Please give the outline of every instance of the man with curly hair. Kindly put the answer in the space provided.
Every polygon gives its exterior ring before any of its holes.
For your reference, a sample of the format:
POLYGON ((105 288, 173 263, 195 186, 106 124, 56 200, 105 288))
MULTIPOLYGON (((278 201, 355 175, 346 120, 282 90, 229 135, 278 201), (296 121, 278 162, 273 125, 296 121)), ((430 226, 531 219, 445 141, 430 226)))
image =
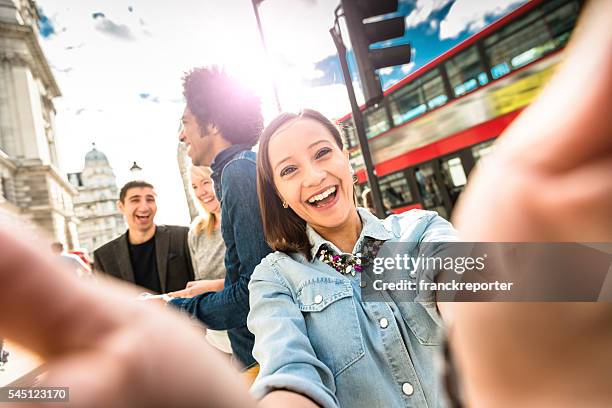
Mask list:
POLYGON ((215 192, 221 203, 222 234, 227 249, 225 257, 226 275, 223 291, 217 292, 207 292, 193 298, 173 299, 171 304, 195 316, 212 330, 228 330, 234 356, 246 370, 246 376, 253 381, 258 371, 258 366, 252 355, 254 337, 246 327, 249 304, 248 284, 254 269, 271 250, 265 242, 256 189, 256 155, 251 149, 257 142, 263 128, 263 121, 259 99, 218 67, 195 68, 184 76, 183 85, 186 104, 182 119, 183 128, 178 138, 187 145, 187 153, 195 166, 211 166, 215 192))

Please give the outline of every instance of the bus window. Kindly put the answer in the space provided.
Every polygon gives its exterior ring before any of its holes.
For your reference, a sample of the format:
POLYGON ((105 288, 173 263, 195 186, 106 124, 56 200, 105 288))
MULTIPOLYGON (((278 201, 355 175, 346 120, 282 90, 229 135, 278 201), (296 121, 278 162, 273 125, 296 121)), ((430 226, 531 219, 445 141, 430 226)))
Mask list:
POLYGON ((575 22, 579 7, 575 1, 566 4, 559 8, 558 4, 567 0, 562 0, 552 4, 547 4, 548 9, 555 8, 552 12, 539 9, 533 10, 530 14, 511 24, 486 39, 484 43, 491 66, 492 77, 496 79, 507 74, 513 70, 524 66, 565 45, 575 22))
POLYGON ((527 64, 540 58, 545 54, 554 49, 554 45, 550 40, 550 36, 546 26, 543 20, 538 20, 531 25, 520 32, 503 41, 510 41, 510 49, 515 52, 523 51, 510 58, 510 65, 512 69, 519 68, 527 64), (519 47, 516 47, 518 41, 519 47))
POLYGON ((491 140, 479 144, 473 147, 472 147, 471 151, 475 161, 477 161, 491 153, 494 149, 493 140, 491 140))
POLYGON ((446 66, 451 86, 456 97, 460 96, 486 84, 488 81, 483 64, 476 48, 473 46, 458 54, 446 62, 446 66))
POLYGON ((364 119, 366 131, 366 136, 368 139, 376 136, 390 129, 390 126, 384 106, 381 105, 377 107, 375 106, 367 109, 364 113, 364 119))
POLYGON ((441 217, 448 219, 448 214, 444 205, 444 198, 436 180, 433 168, 431 165, 423 165, 415 169, 415 176, 422 200, 423 208, 436 211, 441 217))
POLYGON ((448 191, 451 202, 454 205, 460 194, 463 190, 467 181, 467 177, 460 157, 455 157, 442 161, 441 170, 444 180, 444 182, 448 191))
POLYGON ((491 72, 493 79, 496 79, 501 77, 509 73, 510 72, 510 68, 508 64, 505 62, 503 62, 496 65, 491 68, 491 72))
POLYGON ((442 163, 442 167, 448 177, 449 186, 456 187, 464 186, 467 182, 467 178, 463 167, 461 159, 457 156, 442 163))
POLYGON ((344 146, 348 149, 355 147, 359 145, 355 129, 352 118, 350 118, 340 124, 340 127, 342 131, 342 136, 344 146))
POLYGON ((423 94, 422 90, 419 86, 421 80, 416 80, 410 84, 393 94, 390 100, 391 111, 394 124, 398 125, 405 122, 426 112, 427 108, 424 102, 423 94))
POLYGON ((387 175, 380 178, 379 183, 384 205, 387 209, 391 209, 401 207, 409 204, 413 202, 413 198, 407 176, 403 171, 387 175))
POLYGON ((366 183, 355 183, 355 186, 354 193, 356 196, 357 202, 359 206, 365 207, 363 202, 362 201, 362 196, 363 192, 367 187, 368 189, 368 184, 366 183))
POLYGON ((428 109, 433 109, 445 104, 448 100, 448 96, 446 94, 442 78, 439 74, 438 69, 435 69, 422 78, 424 97, 426 101, 428 109))
POLYGON ((575 25, 578 16, 580 11, 580 6, 577 1, 572 1, 558 8, 555 7, 557 3, 565 2, 565 0, 561 0, 556 2, 547 4, 543 7, 543 13, 550 32, 557 49, 565 46, 575 25), (552 11, 548 11, 549 7, 552 11), (555 11, 551 9, 556 8, 555 11))

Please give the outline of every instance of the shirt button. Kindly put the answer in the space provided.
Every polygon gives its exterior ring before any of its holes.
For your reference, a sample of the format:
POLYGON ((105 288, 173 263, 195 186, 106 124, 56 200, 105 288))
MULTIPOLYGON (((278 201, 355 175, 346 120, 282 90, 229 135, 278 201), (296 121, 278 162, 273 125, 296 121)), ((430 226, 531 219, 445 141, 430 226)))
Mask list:
POLYGON ((379 321, 380 327, 384 329, 388 327, 389 323, 387 319, 385 318, 381 318, 379 321))
POLYGON ((413 386, 409 383, 407 382, 402 385, 402 391, 405 395, 409 396, 413 394, 414 390, 413 386))
POLYGON ((365 288, 367 284, 366 283, 366 282, 362 280, 361 282, 360 280, 360 286, 361 288, 365 288))
POLYGON ((314 301, 316 304, 320 304, 323 300, 323 299, 322 295, 316 295, 314 299, 314 301))

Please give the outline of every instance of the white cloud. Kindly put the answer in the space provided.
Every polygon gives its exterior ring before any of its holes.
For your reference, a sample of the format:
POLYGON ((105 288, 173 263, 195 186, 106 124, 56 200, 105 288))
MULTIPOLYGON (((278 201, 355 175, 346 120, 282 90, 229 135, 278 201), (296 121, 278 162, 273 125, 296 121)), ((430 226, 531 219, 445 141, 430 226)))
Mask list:
POLYGON ((391 79, 391 81, 390 79, 386 85, 387 89, 388 88, 392 86, 398 82, 400 80, 396 79, 391 79))
POLYGON ((486 23, 486 17, 492 17, 499 16, 507 12, 512 8, 526 1, 527 0, 497 0, 493 2, 489 1, 475 0, 457 0, 451 7, 448 14, 440 24, 440 40, 454 38, 464 31, 474 32, 484 27, 486 23))
POLYGON ((433 13, 441 9, 453 0, 417 0, 415 7, 411 12, 406 18, 406 27, 408 28, 415 27, 420 24, 426 22, 433 13))
POLYGON ((323 70, 317 69, 312 70, 314 71, 306 72, 303 78, 306 79, 312 80, 322 78, 325 76, 325 72, 323 70))
POLYGON ((427 28, 426 33, 427 35, 431 35, 433 34, 438 30, 439 26, 439 21, 435 19, 431 19, 433 20, 430 20, 428 30, 427 28))
POLYGON ((102 32, 120 39, 129 40, 135 39, 128 26, 124 24, 119 24, 107 18, 101 18, 95 25, 96 29, 102 32))
POLYGON ((333 85, 311 88, 308 89, 303 100, 303 107, 315 108, 331 119, 339 118, 350 112, 350 106, 346 87, 342 84, 333 84, 333 85))
POLYGON ((386 67, 379 70, 378 69, 379 74, 384 75, 389 75, 393 73, 394 68, 392 67, 386 67))
POLYGON ((278 0, 276 1, 262 1, 260 8, 261 20, 269 50, 272 55, 281 55, 298 64, 321 60, 330 55, 337 53, 329 31, 334 21, 334 10, 338 4, 338 0, 300 1, 288 1, 278 0))
POLYGON ((401 69, 404 74, 407 74, 411 72, 415 65, 415 63, 416 62, 412 61, 410 63, 402 65, 401 68, 401 69))

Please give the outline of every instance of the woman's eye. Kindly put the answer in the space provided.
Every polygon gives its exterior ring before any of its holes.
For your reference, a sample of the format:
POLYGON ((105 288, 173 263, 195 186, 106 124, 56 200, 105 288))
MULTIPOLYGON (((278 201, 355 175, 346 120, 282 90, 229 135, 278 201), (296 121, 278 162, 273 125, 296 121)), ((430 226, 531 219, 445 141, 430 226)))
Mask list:
POLYGON ((294 172, 296 168, 293 166, 289 166, 281 170, 280 175, 282 177, 292 173, 293 172, 294 172))
POLYGON ((331 152, 331 149, 329 148, 322 148, 316 153, 315 158, 318 159, 331 152))

